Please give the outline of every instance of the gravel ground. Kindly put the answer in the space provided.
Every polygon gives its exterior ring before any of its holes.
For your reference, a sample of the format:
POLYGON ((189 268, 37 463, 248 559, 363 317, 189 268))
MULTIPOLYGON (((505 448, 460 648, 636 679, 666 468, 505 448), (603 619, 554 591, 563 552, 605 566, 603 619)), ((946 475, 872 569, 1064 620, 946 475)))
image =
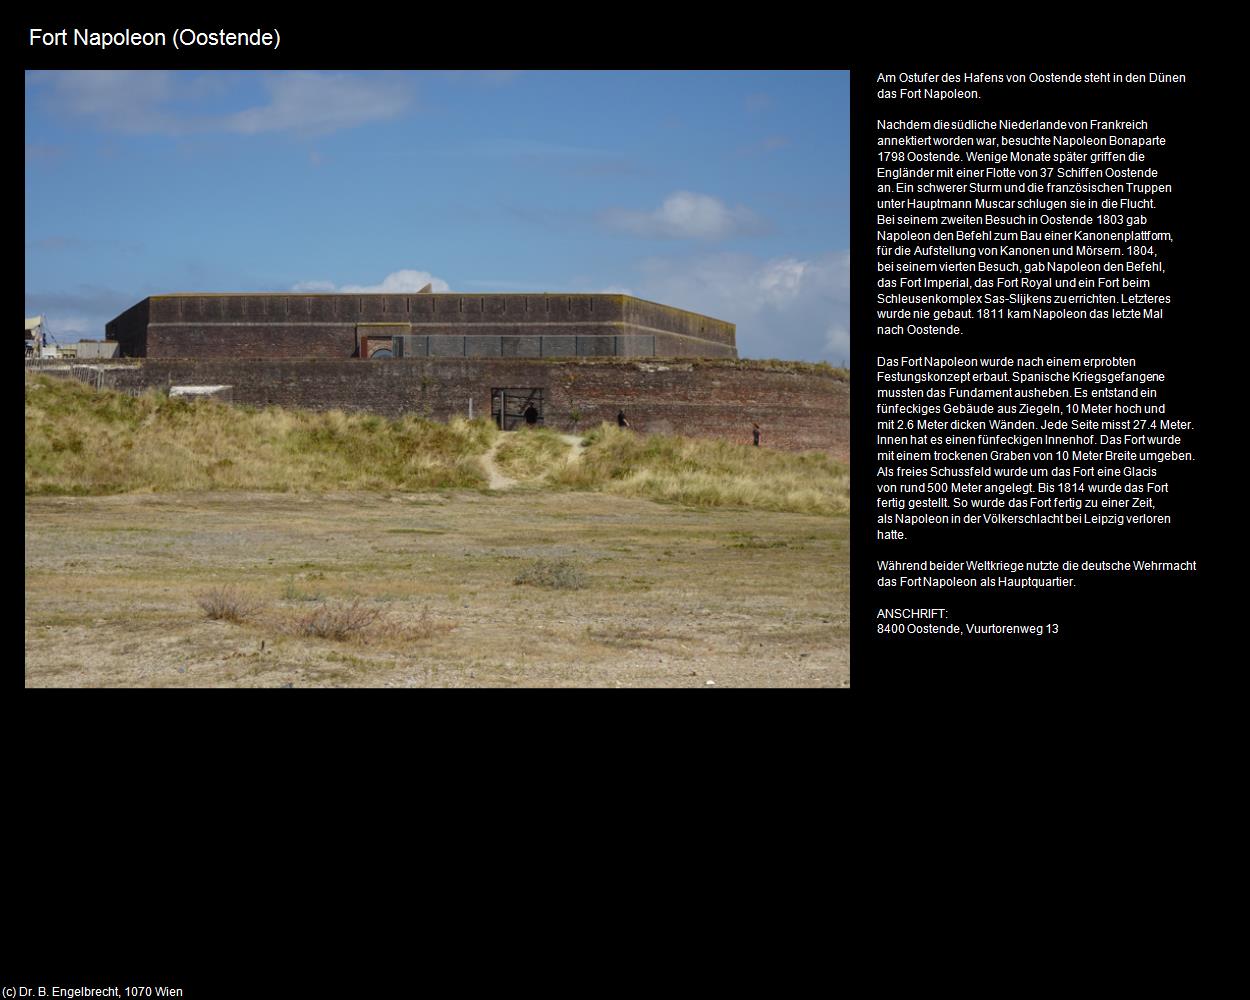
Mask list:
POLYGON ((217 493, 26 499, 25 684, 33 686, 815 687, 849 685, 847 519, 753 511, 705 511, 596 494, 537 491, 522 487, 503 493, 388 494, 302 494, 217 493), (355 603, 378 612, 376 620, 352 638, 338 641, 299 634, 299 621, 319 606, 355 603), (513 583, 520 571, 536 559, 565 559, 580 571, 581 589, 557 590, 513 583), (257 611, 241 623, 208 620, 197 603, 205 591, 231 587, 259 603, 257 611))

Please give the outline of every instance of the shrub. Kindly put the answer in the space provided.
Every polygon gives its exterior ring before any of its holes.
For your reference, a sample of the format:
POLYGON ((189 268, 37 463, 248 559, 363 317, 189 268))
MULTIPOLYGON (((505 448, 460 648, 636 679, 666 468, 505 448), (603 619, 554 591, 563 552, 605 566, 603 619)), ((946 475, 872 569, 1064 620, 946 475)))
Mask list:
POLYGON ((261 609, 261 601, 233 587, 225 586, 208 591, 199 598, 198 603, 208 618, 215 621, 221 620, 239 623, 256 614, 261 609))
POLYGON ((364 606, 358 599, 349 604, 323 604, 297 619, 296 630, 299 635, 341 640, 354 636, 374 623, 380 615, 380 609, 364 606))
POLYGON ((416 621, 405 627, 403 634, 405 638, 420 640, 426 640, 451 630, 455 626, 450 622, 437 619, 431 614, 427 604, 422 610, 416 621))
POLYGON ((514 580, 514 584, 539 586, 554 589, 580 589, 586 586, 586 577, 575 563, 565 559, 545 560, 535 560, 523 567, 514 580))

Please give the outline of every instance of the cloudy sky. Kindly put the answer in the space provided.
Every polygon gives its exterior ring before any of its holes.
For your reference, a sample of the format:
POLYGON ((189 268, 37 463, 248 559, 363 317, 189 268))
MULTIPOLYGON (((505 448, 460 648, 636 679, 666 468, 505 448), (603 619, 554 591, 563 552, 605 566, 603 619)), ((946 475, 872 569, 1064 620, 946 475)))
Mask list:
POLYGON ((103 323, 146 295, 181 291, 416 290, 427 282, 456 291, 621 291, 736 322, 741 356, 846 362, 849 314, 848 74, 841 72, 420 72, 28 72, 25 99, 25 211, 26 315, 43 313, 58 340, 103 339, 103 323))

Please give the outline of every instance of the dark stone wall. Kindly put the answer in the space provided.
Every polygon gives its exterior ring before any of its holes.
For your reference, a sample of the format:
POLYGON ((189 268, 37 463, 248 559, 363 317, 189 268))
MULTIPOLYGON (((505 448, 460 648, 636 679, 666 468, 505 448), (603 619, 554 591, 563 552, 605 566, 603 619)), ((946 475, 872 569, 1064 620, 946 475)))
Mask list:
POLYGON ((351 358, 356 351, 356 324, 313 324, 265 323, 261 322, 202 325, 170 325, 153 323, 148 326, 147 358, 224 358, 257 359, 278 357, 351 358))
POLYGON ((146 355, 150 305, 152 299, 144 299, 106 324, 106 340, 118 342, 121 357, 142 357, 146 355))
POLYGON ((674 307, 635 298, 627 297, 625 301, 625 321, 641 328, 638 332, 649 332, 664 331, 682 336, 732 347, 736 344, 736 325, 674 307))
POLYGON ((734 324, 622 295, 562 294, 529 295, 405 294, 401 295, 200 294, 160 296, 145 300, 107 325, 128 338, 127 355, 160 358, 347 358, 357 355, 358 337, 392 334, 430 337, 426 353, 435 356, 505 357, 512 356, 604 356, 736 357, 734 324), (545 338, 539 349, 518 342, 538 336, 545 338), (435 346, 435 338, 450 338, 455 341, 435 346), (146 316, 147 330, 135 329, 146 316))
POLYGON ((471 397, 475 415, 490 414, 491 388, 544 388, 544 424, 562 430, 584 429, 604 420, 612 421, 623 408, 634 429, 751 442, 751 421, 761 423, 765 445, 786 450, 825 449, 844 459, 849 457, 849 388, 846 380, 833 372, 796 365, 793 371, 747 361, 632 361, 618 358, 553 361, 519 359, 421 358, 383 361, 274 359, 255 361, 148 359, 141 366, 113 369, 105 384, 128 391, 179 385, 232 385, 236 403, 324 409, 364 410, 391 416, 412 413, 439 420, 466 415, 471 397))

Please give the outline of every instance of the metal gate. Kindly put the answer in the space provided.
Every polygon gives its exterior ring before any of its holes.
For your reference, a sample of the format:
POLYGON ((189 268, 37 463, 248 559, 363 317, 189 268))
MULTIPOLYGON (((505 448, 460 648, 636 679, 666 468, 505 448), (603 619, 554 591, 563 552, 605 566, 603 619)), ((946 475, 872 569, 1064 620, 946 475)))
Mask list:
POLYGON ((543 426, 543 390, 539 388, 493 388, 492 393, 492 416, 496 424, 503 430, 513 430, 525 426, 543 426))

